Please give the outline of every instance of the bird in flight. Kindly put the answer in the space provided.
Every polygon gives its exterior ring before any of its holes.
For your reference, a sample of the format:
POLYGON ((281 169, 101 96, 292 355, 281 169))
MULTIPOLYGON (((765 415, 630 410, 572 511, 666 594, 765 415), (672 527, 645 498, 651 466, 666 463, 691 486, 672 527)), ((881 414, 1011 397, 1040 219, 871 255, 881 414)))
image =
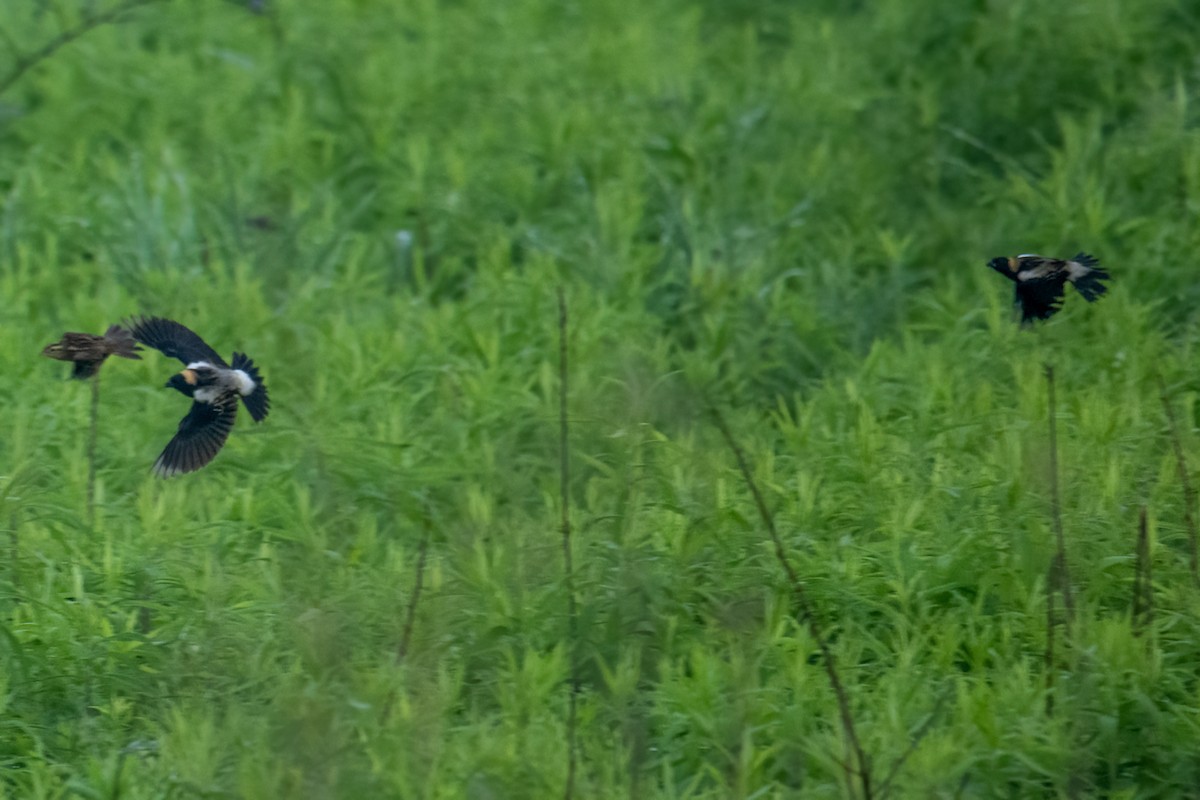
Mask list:
POLYGON ((119 325, 111 325, 103 335, 67 331, 59 341, 46 346, 42 351, 42 355, 59 360, 73 362, 72 378, 84 380, 95 376, 108 356, 115 355, 130 359, 140 360, 141 356, 137 354, 140 349, 129 331, 119 325))
POLYGON ((152 472, 163 478, 198 470, 208 464, 222 448, 234 424, 240 398, 256 423, 267 417, 270 405, 267 388, 253 362, 245 354, 234 352, 230 365, 196 334, 178 322, 158 317, 139 317, 129 326, 133 337, 140 342, 182 362, 186 368, 172 376, 166 385, 193 399, 192 407, 180 422, 176 433, 155 462, 152 472))
POLYGON ((1037 319, 1047 319, 1061 309, 1066 283, 1070 282, 1088 302, 1093 302, 1107 292, 1107 286, 1101 281, 1111 279, 1109 273, 1100 268, 1098 259, 1082 251, 1070 259, 1059 259, 1025 253, 1014 257, 999 257, 989 260, 988 266, 1015 282, 1015 303, 1021 310, 1023 325, 1037 319))

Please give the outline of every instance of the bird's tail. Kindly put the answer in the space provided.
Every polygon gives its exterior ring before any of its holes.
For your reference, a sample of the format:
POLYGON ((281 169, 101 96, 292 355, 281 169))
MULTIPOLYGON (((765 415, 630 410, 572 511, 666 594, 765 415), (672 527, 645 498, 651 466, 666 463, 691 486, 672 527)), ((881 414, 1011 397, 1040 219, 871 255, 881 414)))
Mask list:
POLYGON ((1111 275, 1099 267, 1099 260, 1095 257, 1081 251, 1070 260, 1085 268, 1082 273, 1072 278, 1072 282, 1081 295, 1089 302, 1093 302, 1107 292, 1107 287, 1101 281, 1111 279, 1111 275))
POLYGON ((141 356, 136 353, 141 349, 130 331, 119 325, 111 325, 107 330, 104 337, 113 354, 129 359, 140 360, 141 356))
POLYGON ((241 397, 254 421, 259 422, 267 416, 270 406, 268 391, 257 368, 249 357, 242 353, 234 352, 232 360, 232 368, 244 371, 256 385, 250 394, 241 397))

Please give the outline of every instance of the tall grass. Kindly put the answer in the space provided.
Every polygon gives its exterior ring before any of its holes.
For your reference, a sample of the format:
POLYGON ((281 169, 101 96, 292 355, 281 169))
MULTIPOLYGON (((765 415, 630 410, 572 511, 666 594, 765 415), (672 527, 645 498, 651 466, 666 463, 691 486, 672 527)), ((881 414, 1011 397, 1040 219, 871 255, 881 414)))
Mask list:
POLYGON ((891 797, 1184 796, 1200 783, 1194 751, 1199 645, 1187 491, 1196 413, 1196 204, 1200 195, 1200 142, 1195 133, 1197 15, 1167 0, 1078 5, 597 0, 582 4, 332 0, 324 4, 156 3, 96 26, 26 69, 28 53, 120 2, 16 1, 1 8, 0 76, 19 73, 0 100, 0 374, 0 508, 10 566, 0 572, 0 785, 7 796, 549 797, 724 798, 861 796, 891 797), (187 405, 161 383, 175 366, 153 353, 106 373, 95 463, 95 526, 87 524, 89 398, 48 374, 36 348, 62 330, 91 330, 133 313, 166 314, 191 326, 221 353, 250 352, 272 390, 273 412, 262 426, 240 422, 215 462, 196 474, 161 482, 148 473, 187 405), (1097 252, 1115 280, 1101 303, 1068 302, 1033 338, 1013 323, 1009 286, 983 266, 994 255, 1097 252), (1066 649, 1046 663, 1055 554, 1069 551, 1075 615, 1066 649), (555 297, 571 298, 568 415, 555 297), (1056 469, 1052 470, 1042 363, 1054 354, 1056 469), (740 470, 704 399, 711 390, 747 467, 740 470), (1150 509, 1144 557, 1130 551, 1140 509, 1150 509), (797 585, 822 620, 816 635, 798 611, 797 585), (1171 389, 1168 424, 1155 374, 1171 389), (1062 537, 1051 514, 1055 473, 1062 537), (1143 587, 1130 625, 1132 580, 1143 587))
POLYGON ((795 599, 798 615, 806 625, 819 650, 830 686, 835 695, 842 729, 847 742, 848 754, 845 761, 846 781, 847 787, 856 785, 864 800, 874 797, 872 766, 858 736, 848 695, 818 613, 809 597, 806 589, 789 560, 773 517, 743 452, 719 409, 713 404, 710 411, 721 434, 733 455, 769 537, 776 558, 787 579, 787 584, 795 599))

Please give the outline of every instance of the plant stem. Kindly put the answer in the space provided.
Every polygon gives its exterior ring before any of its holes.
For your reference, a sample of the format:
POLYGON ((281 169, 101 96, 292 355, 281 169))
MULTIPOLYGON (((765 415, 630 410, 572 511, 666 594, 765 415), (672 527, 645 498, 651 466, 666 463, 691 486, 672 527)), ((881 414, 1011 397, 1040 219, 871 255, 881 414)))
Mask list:
POLYGON ((99 402, 100 394, 99 387, 100 375, 98 371, 91 379, 91 396, 89 437, 87 453, 88 466, 87 487, 87 515, 89 528, 94 528, 95 520, 95 504, 96 450, 99 402))
POLYGON ((1170 401, 1164 379, 1159 372, 1155 376, 1159 388, 1160 398, 1168 424, 1169 436, 1175 456, 1177 470, 1184 497, 1184 518, 1189 537, 1189 566, 1194 585, 1200 588, 1200 540, 1194 515, 1195 493, 1190 481, 1189 472, 1180 434, 1173 407, 1170 401))
POLYGON ((1048 591, 1061 590, 1068 627, 1073 622, 1075 610, 1065 546, 1065 538, 1063 530, 1059 484, 1056 419, 1056 397, 1054 369, 1050 363, 1045 363, 1045 369, 1048 391, 1048 414, 1052 516, 1056 539, 1056 549, 1055 564, 1051 570, 1051 577, 1058 582, 1047 586, 1048 591))
POLYGON ((561 528, 568 621, 568 648, 570 683, 567 729, 568 766, 564 797, 569 800, 573 797, 576 772, 576 740, 577 706, 580 683, 577 659, 578 625, 573 575, 573 564, 571 542, 569 477, 569 431, 567 411, 568 397, 568 315, 564 289, 560 286, 557 291, 559 315, 558 319, 559 337, 559 388, 560 485, 561 528))

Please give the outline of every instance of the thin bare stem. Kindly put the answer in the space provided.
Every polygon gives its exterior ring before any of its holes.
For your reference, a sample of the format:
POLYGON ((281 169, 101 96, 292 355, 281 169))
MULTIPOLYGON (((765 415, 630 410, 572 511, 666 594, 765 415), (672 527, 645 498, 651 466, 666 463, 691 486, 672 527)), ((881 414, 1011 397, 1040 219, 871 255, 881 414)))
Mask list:
POLYGON ((423 588, 423 578, 427 561, 428 548, 430 537, 430 523, 426 517, 425 524, 425 530, 418 546, 418 556, 415 571, 414 587, 406 611, 405 620, 401 636, 395 654, 397 663, 403 662, 407 656, 415 623, 416 612, 423 588))
POLYGON ((1164 379, 1157 371, 1155 375, 1160 394, 1160 398, 1169 427, 1169 434, 1175 457, 1177 470, 1184 496, 1184 518, 1189 537, 1189 565, 1194 585, 1200 587, 1200 540, 1194 515, 1195 501, 1195 493, 1191 483, 1185 454, 1179 429, 1173 407, 1170 401, 1164 379))
POLYGON ((837 670, 834 656, 803 583, 788 559, 782 539, 742 450, 716 405, 710 402, 709 410, 727 445, 733 454, 773 545, 775 555, 786 576, 801 618, 806 624, 820 651, 827 676, 836 698, 839 714, 847 744, 857 765, 856 769, 849 763, 845 764, 848 779, 853 785, 853 773, 857 772, 863 800, 871 800, 873 795, 870 763, 857 735, 847 693, 837 670))
POLYGON ((1144 505, 1140 511, 1138 536, 1136 548, 1135 575, 1133 597, 1132 624, 1134 635, 1140 635, 1153 623, 1154 601, 1152 579, 1152 565, 1148 533, 1147 510, 1144 505))
POLYGON ((1056 581, 1057 566, 1059 562, 1057 553, 1052 561, 1047 574, 1047 613, 1046 622, 1047 632, 1046 647, 1044 656, 1045 672, 1045 713, 1047 717, 1053 716, 1054 706, 1054 693, 1056 672, 1055 657, 1055 640, 1057 627, 1055 617, 1055 591, 1053 587, 1056 581))
POLYGON ((14 596, 19 596, 21 588, 20 557, 20 541, 19 518, 15 510, 9 514, 10 526, 10 556, 11 584, 14 596))
POLYGON ((89 435, 87 455, 88 463, 87 490, 87 515, 89 528, 94 528, 95 520, 95 504, 96 448, 98 423, 100 375, 98 371, 90 380, 91 386, 91 398, 89 435))
MULTIPOLYGON (((427 562, 428 547, 431 537, 431 522, 427 515, 423 522, 424 531, 418 547, 418 553, 413 590, 407 606, 402 632, 394 654, 396 665, 402 664, 406 658, 410 646, 412 633, 414 628, 416 611, 423 589, 423 578, 427 562)), ((393 686, 383 702, 379 717, 380 725, 386 724, 389 719, 398 695, 398 687, 393 686)))
POLYGON ((1047 362, 1045 369, 1048 391, 1048 408, 1052 515, 1056 539, 1056 553, 1057 568, 1052 568, 1051 574, 1058 582, 1047 587, 1048 592, 1058 590, 1062 593, 1068 627, 1074 621, 1075 610, 1065 546, 1065 538, 1063 530, 1059 484, 1059 476, 1056 423, 1056 398, 1054 372, 1053 366, 1047 362))
POLYGON ((141 635, 146 636, 150 635, 154 628, 154 615, 150 604, 153 598, 153 582, 143 575, 138 581, 137 597, 142 602, 138 607, 136 629, 141 635))
MULTIPOLYGON (((14 48, 15 62, 8 74, 0 77, 0 96, 5 93, 36 65, 48 59, 59 50, 91 31, 97 28, 113 22, 136 8, 164 1, 162 0, 128 0, 107 11, 85 16, 77 25, 65 29, 40 47, 24 56, 14 48)), ((6 33, 5 38, 11 40, 6 33)))
POLYGON ((568 621, 568 645, 570 684, 567 729, 568 768, 564 796, 568 800, 573 798, 577 766, 576 745, 577 703, 581 687, 577 660, 578 628, 571 541, 569 478, 569 430, 567 410, 568 400, 568 314, 564 289, 560 286, 557 291, 559 315, 558 319, 559 347, 559 389, 560 484, 561 528, 568 621))

